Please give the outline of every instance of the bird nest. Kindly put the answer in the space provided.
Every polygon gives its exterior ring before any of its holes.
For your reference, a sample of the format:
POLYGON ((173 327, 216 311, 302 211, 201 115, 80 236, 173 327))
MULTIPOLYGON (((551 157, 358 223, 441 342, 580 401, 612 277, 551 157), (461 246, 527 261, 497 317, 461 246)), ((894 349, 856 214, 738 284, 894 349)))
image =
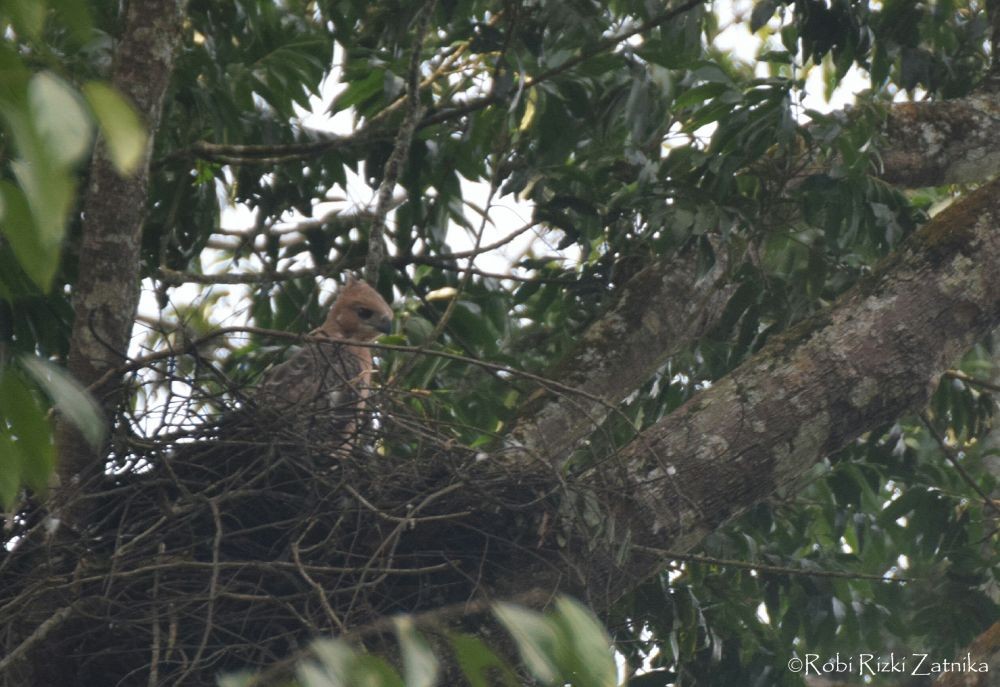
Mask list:
POLYGON ((512 520, 518 507, 538 500, 541 492, 523 479, 515 483, 440 426, 427 399, 381 390, 370 396, 354 436, 334 450, 289 432, 280 418, 265 421, 248 398, 232 390, 220 394, 216 381, 197 375, 165 385, 174 391, 118 419, 106 470, 86 484, 73 508, 85 526, 76 532, 65 526, 52 533, 42 508, 29 502, 8 522, 7 547, 0 555, 0 655, 14 653, 0 677, 12 684, 127 685, 214 684, 219 673, 260 668, 288 656, 317 636, 348 633, 388 615, 466 602, 512 572, 504 564, 512 547, 533 546, 537 534, 512 520))

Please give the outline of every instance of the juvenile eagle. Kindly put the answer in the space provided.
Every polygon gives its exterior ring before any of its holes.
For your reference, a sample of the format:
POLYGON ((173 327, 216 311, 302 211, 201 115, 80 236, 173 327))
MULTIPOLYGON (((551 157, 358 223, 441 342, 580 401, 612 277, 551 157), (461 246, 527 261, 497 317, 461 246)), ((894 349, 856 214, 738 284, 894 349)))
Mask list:
MULTIPOLYGON (((370 389, 373 364, 370 348, 344 343, 309 341, 291 355, 289 359, 266 372, 256 392, 255 401, 267 423, 284 436, 291 435, 311 448, 342 456, 355 434, 362 426, 361 415, 370 389)), ((324 323, 311 332, 312 336, 361 342, 369 342, 390 331, 393 313, 386 301, 368 284, 350 277, 340 292, 324 323)))

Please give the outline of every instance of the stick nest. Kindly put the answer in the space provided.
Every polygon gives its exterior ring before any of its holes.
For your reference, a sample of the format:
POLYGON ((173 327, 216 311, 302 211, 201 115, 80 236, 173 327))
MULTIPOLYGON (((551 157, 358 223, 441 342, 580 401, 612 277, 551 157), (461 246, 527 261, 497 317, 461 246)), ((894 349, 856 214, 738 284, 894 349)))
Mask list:
POLYGON ((358 433, 341 447, 318 446, 286 430, 287 423, 257 411, 248 396, 195 375, 159 386, 168 393, 146 394, 144 408, 118 418, 106 469, 87 482, 73 508, 87 524, 80 532, 63 525, 53 533, 43 508, 29 500, 8 522, 7 547, 0 555, 0 655, 12 656, 0 673, 2 684, 121 685, 209 685, 227 671, 260 669, 305 646, 314 637, 348 632, 387 615, 464 602, 490 590, 493 582, 516 573, 504 565, 511 547, 536 547, 536 525, 519 521, 518 511, 546 496, 522 479, 518 484, 475 452, 463 447, 425 399, 381 390, 369 399, 358 433))

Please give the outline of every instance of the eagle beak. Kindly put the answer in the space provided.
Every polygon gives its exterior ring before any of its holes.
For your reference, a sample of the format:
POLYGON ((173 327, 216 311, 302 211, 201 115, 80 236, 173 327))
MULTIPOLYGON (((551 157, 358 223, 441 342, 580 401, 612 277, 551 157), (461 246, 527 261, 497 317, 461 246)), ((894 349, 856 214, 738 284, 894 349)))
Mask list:
POLYGON ((381 316, 374 324, 375 328, 379 331, 385 334, 390 334, 392 329, 392 321, 390 317, 386 316, 381 316))

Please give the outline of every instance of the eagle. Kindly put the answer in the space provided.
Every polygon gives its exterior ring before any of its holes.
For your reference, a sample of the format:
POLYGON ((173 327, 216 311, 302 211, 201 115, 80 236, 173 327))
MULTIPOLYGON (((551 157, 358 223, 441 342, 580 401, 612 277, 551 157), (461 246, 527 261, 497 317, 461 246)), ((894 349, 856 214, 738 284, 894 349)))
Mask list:
POLYGON ((258 385, 254 399, 266 428, 272 428, 283 437, 292 437, 312 449, 338 457, 348 455, 358 430, 363 426, 362 415, 371 386, 373 364, 370 348, 348 342, 367 343, 391 331, 393 310, 376 290, 363 281, 350 277, 339 293, 323 324, 309 334, 316 339, 348 340, 350 342, 310 340, 299 348, 285 361, 266 372, 258 385))

